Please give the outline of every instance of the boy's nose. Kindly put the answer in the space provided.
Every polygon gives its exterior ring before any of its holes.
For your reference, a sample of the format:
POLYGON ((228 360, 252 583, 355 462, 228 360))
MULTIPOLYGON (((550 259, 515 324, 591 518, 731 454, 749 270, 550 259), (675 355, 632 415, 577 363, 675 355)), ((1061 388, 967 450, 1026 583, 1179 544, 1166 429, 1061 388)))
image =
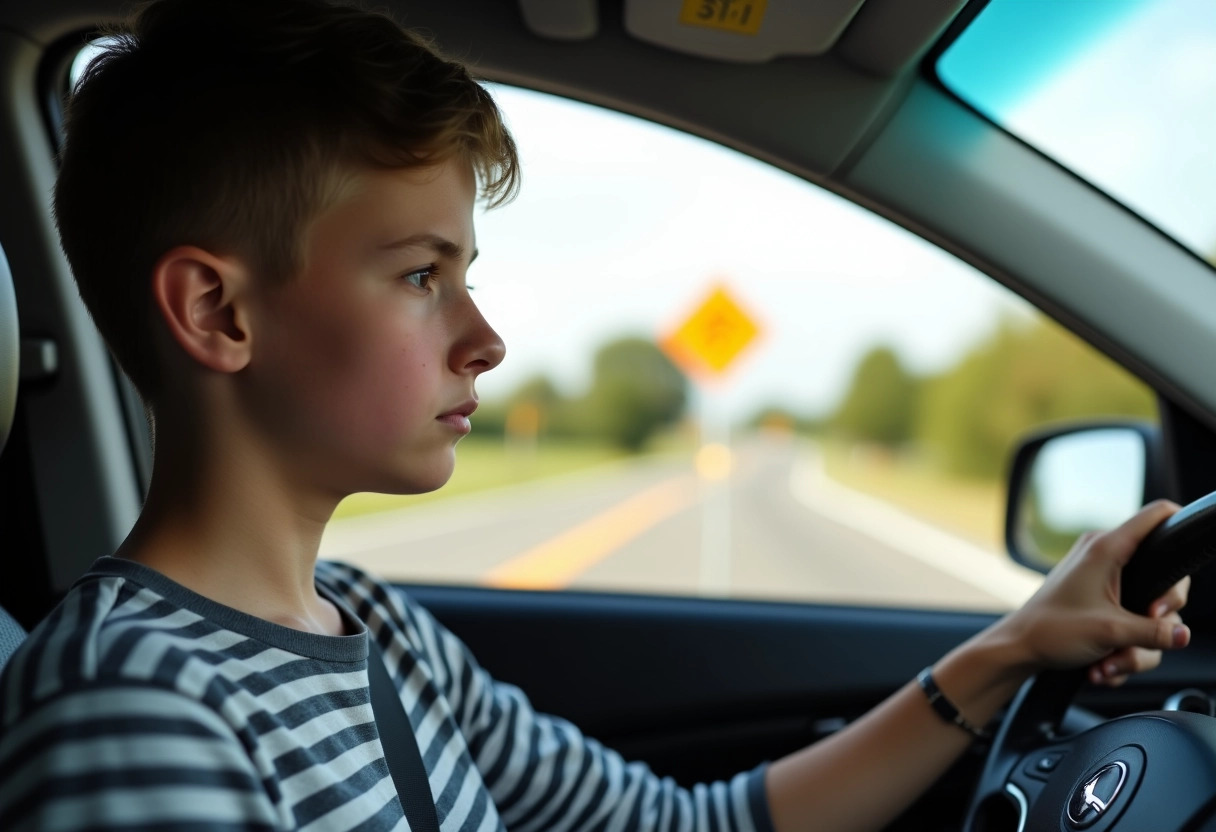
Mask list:
POLYGON ((487 371, 499 365, 505 357, 505 343, 493 328, 483 321, 488 338, 480 351, 480 356, 470 363, 471 367, 479 373, 487 371))
POLYGON ((470 316, 464 338, 454 351, 454 369, 458 372, 471 372, 478 375, 499 365, 505 356, 505 343, 475 307, 471 305, 470 316))

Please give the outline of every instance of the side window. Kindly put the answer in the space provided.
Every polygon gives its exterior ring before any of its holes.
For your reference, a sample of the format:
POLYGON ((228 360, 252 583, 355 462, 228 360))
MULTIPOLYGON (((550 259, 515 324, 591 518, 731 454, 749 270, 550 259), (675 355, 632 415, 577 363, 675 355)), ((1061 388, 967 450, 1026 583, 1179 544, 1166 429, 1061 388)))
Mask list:
POLYGON ((470 275, 480 307, 508 344, 508 360, 478 381, 483 403, 473 418, 474 432, 457 446, 457 472, 444 490, 421 496, 354 495, 341 505, 323 543, 323 556, 350 559, 392 579, 542 589, 586 589, 983 610, 1012 609, 1041 579, 1007 560, 1001 539, 1007 462, 1018 437, 1039 424, 1067 418, 1121 415, 1156 419, 1154 397, 1144 385, 986 276, 895 225, 811 184, 720 146, 628 116, 530 91, 494 86, 524 158, 523 191, 515 203, 478 216, 479 260, 470 275))

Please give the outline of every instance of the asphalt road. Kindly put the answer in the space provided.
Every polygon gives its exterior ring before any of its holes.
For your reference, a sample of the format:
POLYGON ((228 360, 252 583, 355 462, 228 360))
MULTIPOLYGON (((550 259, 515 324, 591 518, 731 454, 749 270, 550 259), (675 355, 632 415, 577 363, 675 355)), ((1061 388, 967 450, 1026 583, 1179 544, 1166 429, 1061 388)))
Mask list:
POLYGON ((883 503, 840 487, 822 475, 812 448, 785 439, 754 440, 734 449, 730 475, 723 479, 705 479, 688 459, 651 459, 611 465, 565 477, 332 523, 322 544, 322 557, 350 560, 392 580, 522 587, 596 589, 960 609, 1005 610, 1027 597, 1039 580, 995 553, 953 538, 883 503))

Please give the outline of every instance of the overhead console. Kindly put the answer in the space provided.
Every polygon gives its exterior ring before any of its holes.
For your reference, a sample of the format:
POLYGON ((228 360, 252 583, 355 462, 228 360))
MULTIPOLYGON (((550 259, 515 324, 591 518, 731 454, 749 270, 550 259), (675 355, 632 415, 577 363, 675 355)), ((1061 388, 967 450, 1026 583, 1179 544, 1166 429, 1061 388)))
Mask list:
MULTIPOLYGON (((813 56, 834 52, 851 63, 874 74, 892 76, 908 65, 963 6, 966 0, 624 0, 624 29, 636 39, 661 47, 706 58, 739 63, 763 63, 782 56, 813 56)), ((519 0, 525 23, 538 36, 562 40, 584 40, 594 38, 599 30, 602 12, 598 0, 519 0)))

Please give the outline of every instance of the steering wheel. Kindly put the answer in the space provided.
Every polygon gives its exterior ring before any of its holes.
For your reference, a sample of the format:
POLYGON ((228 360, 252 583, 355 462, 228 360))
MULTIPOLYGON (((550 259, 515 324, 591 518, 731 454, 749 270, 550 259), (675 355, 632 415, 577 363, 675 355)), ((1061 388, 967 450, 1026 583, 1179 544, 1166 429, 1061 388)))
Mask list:
MULTIPOLYGON (((1025 684, 1013 700, 993 740, 964 824, 964 832, 1106 832, 1113 829, 1122 832, 1210 832, 1216 825, 1216 718, 1178 711, 1150 711, 1113 719, 1069 737, 1060 730, 1066 712, 1086 678, 1085 668, 1071 670, 1042 672, 1025 684)), ((1178 511, 1146 537, 1122 573, 1121 602, 1126 609, 1141 613, 1176 582, 1216 559, 1216 495, 1215 491, 1178 511)))

